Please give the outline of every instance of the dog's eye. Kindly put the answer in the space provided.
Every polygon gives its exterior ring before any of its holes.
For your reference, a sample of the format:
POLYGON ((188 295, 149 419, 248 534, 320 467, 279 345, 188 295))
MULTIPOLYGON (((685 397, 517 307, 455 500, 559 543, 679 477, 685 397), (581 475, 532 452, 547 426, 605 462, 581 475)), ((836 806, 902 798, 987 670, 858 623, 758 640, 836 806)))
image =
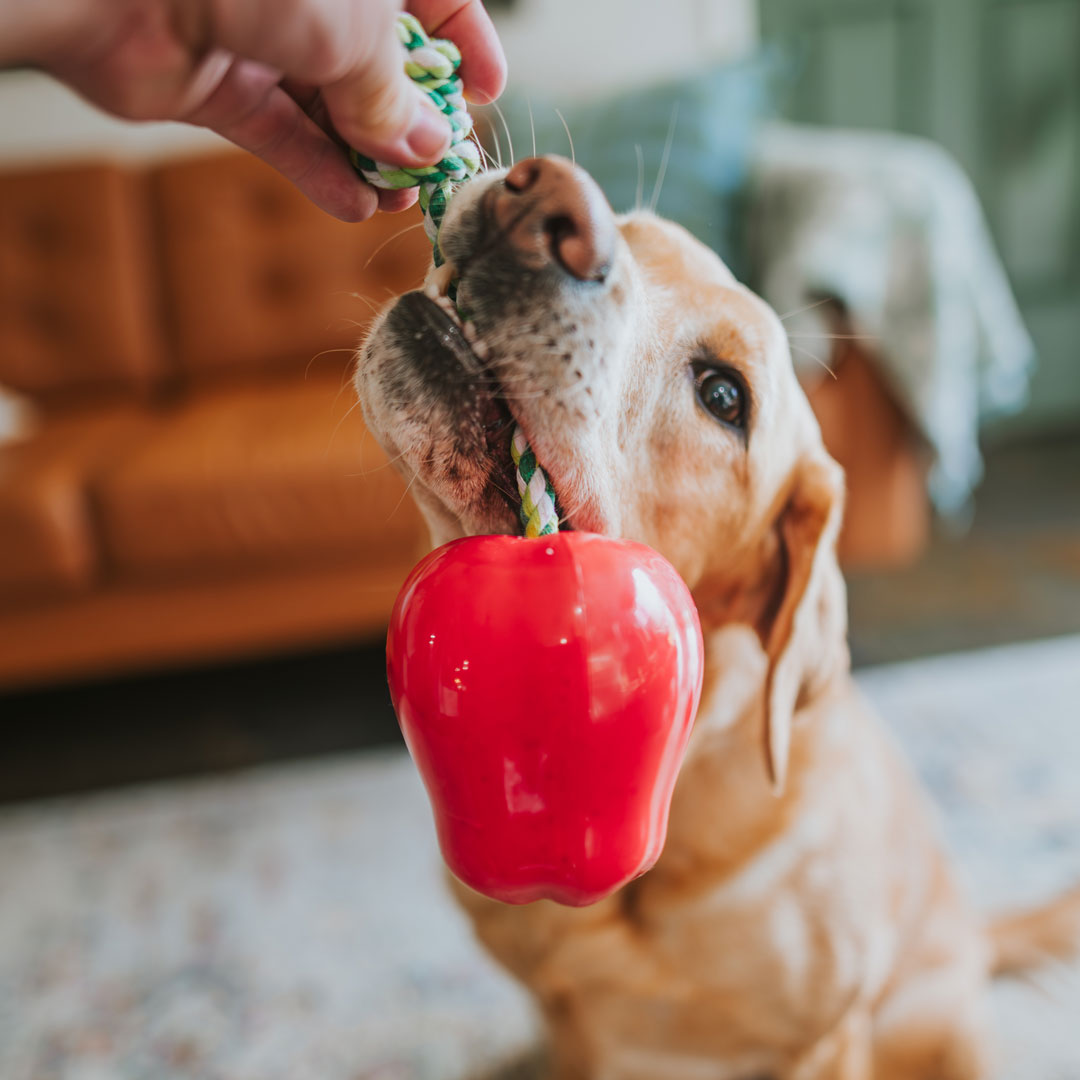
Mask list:
POLYGON ((703 407, 718 420, 733 427, 741 428, 745 425, 746 396, 741 383, 733 374, 706 367, 695 372, 695 385, 697 398, 703 407))

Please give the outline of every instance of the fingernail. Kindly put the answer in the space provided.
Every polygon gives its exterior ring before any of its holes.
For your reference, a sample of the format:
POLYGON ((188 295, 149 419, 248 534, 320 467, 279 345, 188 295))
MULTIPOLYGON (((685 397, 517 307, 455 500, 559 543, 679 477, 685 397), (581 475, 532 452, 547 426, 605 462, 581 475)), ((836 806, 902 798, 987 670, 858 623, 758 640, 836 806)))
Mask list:
POLYGON ((414 110, 411 124, 406 134, 406 142, 411 152, 426 162, 431 162, 439 158, 449 146, 451 133, 449 122, 425 100, 419 100, 414 110))

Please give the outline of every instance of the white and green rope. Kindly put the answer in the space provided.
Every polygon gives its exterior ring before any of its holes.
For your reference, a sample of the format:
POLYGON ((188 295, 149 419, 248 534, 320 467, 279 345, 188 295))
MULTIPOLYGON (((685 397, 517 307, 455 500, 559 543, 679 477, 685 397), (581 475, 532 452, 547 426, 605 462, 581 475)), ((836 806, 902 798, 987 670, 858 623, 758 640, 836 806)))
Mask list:
MULTIPOLYGON (((443 159, 430 167, 402 168, 374 161, 351 149, 350 157, 354 167, 372 186, 385 189, 419 188, 426 232, 433 245, 435 265, 441 265, 444 258, 437 240, 447 205, 456 187, 474 176, 481 168, 480 150, 471 137, 473 126, 464 97, 462 81, 457 73, 461 63, 461 53, 450 40, 430 38, 414 15, 402 12, 397 21, 398 36, 406 50, 405 71, 426 92, 434 105, 448 118, 452 131, 452 144, 443 159)), ((519 494, 521 498, 520 516, 525 536, 534 538, 558 532, 559 523, 554 489, 536 459, 520 426, 515 427, 510 448, 515 465, 519 494)))
POLYGON ((401 168, 373 160, 352 150, 350 156, 354 167, 371 185, 385 189, 420 188, 420 204, 424 214, 425 230, 434 247, 436 264, 441 264, 443 258, 438 243, 438 233, 448 200, 455 186, 479 172, 481 162, 478 145, 470 138, 473 125, 464 97, 462 81, 457 73, 461 63, 461 54, 452 41, 429 38, 418 20, 410 13, 401 13, 396 24, 398 36, 406 50, 405 70, 412 80, 423 89, 432 103, 447 119, 452 131, 451 146, 442 159, 434 165, 414 168, 401 168))
POLYGON ((520 515, 526 537, 537 537, 557 532, 559 525, 552 485, 538 464, 534 453, 528 443, 520 426, 516 426, 511 441, 511 452, 516 470, 517 485, 521 502, 520 515))

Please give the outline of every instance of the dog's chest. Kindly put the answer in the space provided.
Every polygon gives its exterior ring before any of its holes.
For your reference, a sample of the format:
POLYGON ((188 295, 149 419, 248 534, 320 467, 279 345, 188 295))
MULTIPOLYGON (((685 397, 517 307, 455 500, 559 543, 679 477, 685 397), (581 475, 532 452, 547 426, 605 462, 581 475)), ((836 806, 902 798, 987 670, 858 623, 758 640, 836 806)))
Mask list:
MULTIPOLYGON (((702 1029, 723 1027, 750 1039, 750 1045, 782 1046, 805 1041, 834 1024, 856 998, 882 986, 895 961, 897 946, 895 925, 881 916, 890 909, 895 885, 891 875, 880 872, 880 845, 859 814, 860 791, 854 786, 850 797, 812 798, 787 828, 747 860, 735 873, 719 878, 700 873, 678 883, 666 881, 663 863, 638 886, 634 909, 658 973, 665 972, 682 988, 688 1015, 700 1009, 702 1029)), ((741 1062, 735 1061, 733 1075, 750 1076, 741 1062)))

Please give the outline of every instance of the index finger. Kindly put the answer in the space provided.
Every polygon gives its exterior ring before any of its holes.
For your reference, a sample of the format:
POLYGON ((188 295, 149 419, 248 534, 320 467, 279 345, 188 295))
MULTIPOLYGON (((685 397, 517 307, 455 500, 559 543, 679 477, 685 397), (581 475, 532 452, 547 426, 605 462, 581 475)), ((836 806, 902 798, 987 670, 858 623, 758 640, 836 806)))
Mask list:
POLYGON ((408 0, 407 7, 419 20, 429 35, 450 39, 457 45, 462 55, 461 76, 469 99, 481 104, 490 103, 501 94, 506 84, 507 66, 502 46, 495 28, 480 0, 408 0))

